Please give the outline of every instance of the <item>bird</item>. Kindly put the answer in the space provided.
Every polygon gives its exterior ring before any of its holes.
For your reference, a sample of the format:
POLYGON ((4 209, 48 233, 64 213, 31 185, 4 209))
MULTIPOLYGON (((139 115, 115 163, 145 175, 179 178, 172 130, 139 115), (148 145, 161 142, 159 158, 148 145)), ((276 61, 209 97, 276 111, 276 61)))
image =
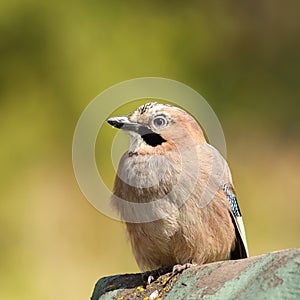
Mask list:
POLYGON ((226 161, 216 148, 209 144, 201 127, 193 117, 183 109, 169 104, 149 102, 142 105, 126 116, 113 116, 106 120, 108 124, 127 133, 130 141, 129 149, 122 156, 119 163, 111 197, 111 205, 116 209, 125 225, 128 237, 138 266, 141 271, 153 270, 167 266, 181 266, 200 265, 223 260, 232 260, 245 258, 249 257, 244 225, 233 184, 230 170, 226 161))

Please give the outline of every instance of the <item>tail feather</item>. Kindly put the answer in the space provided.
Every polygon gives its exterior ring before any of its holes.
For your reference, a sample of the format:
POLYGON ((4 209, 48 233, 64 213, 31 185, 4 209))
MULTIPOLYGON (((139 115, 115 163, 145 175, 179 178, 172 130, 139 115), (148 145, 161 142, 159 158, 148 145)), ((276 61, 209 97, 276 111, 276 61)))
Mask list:
POLYGON ((246 239, 245 236, 244 226, 243 224, 242 217, 235 217, 231 212, 230 215, 235 228, 236 239, 234 247, 230 253, 230 257, 232 260, 245 258, 249 257, 246 239))

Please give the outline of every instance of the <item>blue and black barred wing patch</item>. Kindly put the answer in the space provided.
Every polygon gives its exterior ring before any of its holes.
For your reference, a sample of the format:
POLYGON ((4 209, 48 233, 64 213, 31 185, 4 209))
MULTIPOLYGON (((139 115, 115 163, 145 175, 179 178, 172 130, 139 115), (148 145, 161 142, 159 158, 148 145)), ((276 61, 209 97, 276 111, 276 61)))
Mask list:
POLYGON ((228 198, 229 202, 230 205, 233 213, 236 217, 242 217, 241 212, 239 208, 236 196, 235 196, 233 188, 231 186, 229 187, 226 183, 224 184, 223 184, 222 188, 228 198))
POLYGON ((223 184, 222 188, 229 202, 230 206, 230 215, 235 228, 236 238, 235 246, 233 248, 231 252, 231 259, 239 259, 249 257, 247 244, 245 231, 243 222, 241 212, 239 208, 236 196, 233 188, 231 184, 225 184, 227 183, 223 184))

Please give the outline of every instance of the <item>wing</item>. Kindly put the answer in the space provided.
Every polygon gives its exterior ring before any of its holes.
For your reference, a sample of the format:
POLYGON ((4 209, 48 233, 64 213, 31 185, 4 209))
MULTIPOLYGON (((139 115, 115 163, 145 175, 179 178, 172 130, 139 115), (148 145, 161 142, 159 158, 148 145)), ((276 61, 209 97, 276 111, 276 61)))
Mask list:
POLYGON ((211 199, 210 197, 221 186, 229 202, 231 208, 230 211, 230 215, 235 228, 236 240, 235 246, 231 253, 231 259, 236 259, 245 258, 249 256, 244 226, 240 210, 237 201, 232 182, 232 178, 230 170, 226 161, 220 153, 214 147, 209 144, 203 144, 199 150, 201 154, 202 162, 202 169, 205 164, 207 159, 211 161, 211 169, 208 173, 209 182, 208 180, 207 186, 211 188, 205 190, 212 194, 209 194, 206 193, 204 199, 211 199))
POLYGON ((230 215, 235 228, 236 237, 236 241, 235 248, 232 250, 231 255, 231 259, 238 259, 250 257, 249 256, 247 244, 245 230, 243 222, 242 217, 234 190, 231 184, 224 184, 222 188, 226 195, 229 201, 231 208, 230 215))

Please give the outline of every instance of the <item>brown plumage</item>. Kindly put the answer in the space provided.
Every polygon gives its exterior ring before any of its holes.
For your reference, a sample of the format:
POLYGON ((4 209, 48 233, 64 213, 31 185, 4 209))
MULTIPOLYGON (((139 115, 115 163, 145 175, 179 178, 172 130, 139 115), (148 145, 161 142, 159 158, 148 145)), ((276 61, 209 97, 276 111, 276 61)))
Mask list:
POLYGON ((190 263, 202 264, 221 260, 243 258, 248 256, 244 227, 238 208, 234 210, 230 202, 230 196, 235 198, 230 171, 226 162, 216 149, 207 143, 199 125, 188 113, 176 107, 151 102, 143 105, 126 117, 113 117, 107 120, 112 126, 128 131, 130 139, 130 149, 125 153, 120 161, 113 191, 112 204, 119 212, 121 217, 126 224, 127 230, 135 258, 141 270, 153 269, 170 265, 190 263))

